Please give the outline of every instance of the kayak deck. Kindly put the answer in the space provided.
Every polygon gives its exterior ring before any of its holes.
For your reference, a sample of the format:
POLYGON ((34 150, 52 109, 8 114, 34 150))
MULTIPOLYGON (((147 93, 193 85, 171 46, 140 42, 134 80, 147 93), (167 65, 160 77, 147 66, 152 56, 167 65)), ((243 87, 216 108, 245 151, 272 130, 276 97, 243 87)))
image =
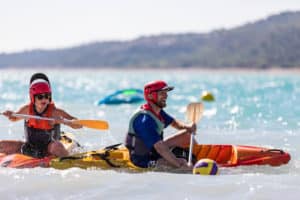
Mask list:
MULTIPOLYGON (((282 150, 264 148, 252 146, 234 145, 207 144, 203 145, 194 145, 193 154, 197 161, 204 158, 209 158, 214 160, 222 167, 232 167, 244 165, 263 165, 278 166, 289 163, 290 155, 282 150)), ((50 162, 50 166, 57 169, 65 169, 73 167, 77 167, 85 169, 90 168, 110 169, 114 168, 129 169, 135 171, 145 170, 134 165, 130 160, 129 153, 126 147, 115 145, 100 150, 82 153, 71 156, 52 159, 50 162)), ((187 152, 188 148, 186 148, 187 152)))
POLYGON ((66 157, 58 158, 51 160, 50 166, 57 169, 65 169, 75 167, 84 168, 82 169, 92 168, 109 169, 113 168, 128 169, 135 171, 135 170, 140 171, 144 169, 138 167, 133 164, 130 160, 129 153, 126 147, 121 146, 117 145, 110 146, 100 150, 87 152, 74 155, 66 157))

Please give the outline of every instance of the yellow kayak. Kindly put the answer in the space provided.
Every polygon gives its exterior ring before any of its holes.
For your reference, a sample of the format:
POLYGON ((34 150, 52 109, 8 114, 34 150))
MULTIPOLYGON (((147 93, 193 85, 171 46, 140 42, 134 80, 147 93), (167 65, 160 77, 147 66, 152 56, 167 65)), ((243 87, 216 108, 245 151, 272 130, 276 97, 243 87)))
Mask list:
MULTIPOLYGON (((204 158, 208 158, 216 161, 219 166, 224 167, 233 167, 243 165, 263 165, 278 166, 289 163, 290 157, 289 153, 279 149, 272 149, 261 147, 238 145, 209 144, 200 144, 194 146, 193 152, 194 158, 194 162, 204 158)), ((142 171, 147 169, 137 167, 130 161, 129 152, 126 147, 119 144, 117 144, 99 150, 82 153, 71 156, 52 159, 49 166, 58 169, 65 169, 75 167, 86 169, 88 168, 111 169, 127 169, 133 171, 142 171)), ((188 146, 183 153, 188 152, 188 146)), ((188 157, 188 155, 183 155, 183 157, 188 157)))
POLYGON ((136 166, 130 161, 129 152, 126 147, 119 145, 121 144, 116 144, 99 150, 76 154, 71 156, 64 157, 52 159, 49 166, 58 169, 65 169, 75 167, 84 168, 82 169, 92 168, 109 169, 116 168, 129 169, 135 171, 135 170, 139 171, 143 169, 136 166))

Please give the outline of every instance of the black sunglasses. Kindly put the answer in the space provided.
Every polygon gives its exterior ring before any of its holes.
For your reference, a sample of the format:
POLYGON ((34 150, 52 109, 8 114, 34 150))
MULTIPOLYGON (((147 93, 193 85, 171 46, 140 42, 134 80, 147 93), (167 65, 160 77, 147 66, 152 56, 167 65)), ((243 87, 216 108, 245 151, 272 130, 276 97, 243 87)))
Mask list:
POLYGON ((46 99, 50 99, 51 98, 51 94, 46 93, 44 94, 39 94, 35 96, 38 100, 46 99))

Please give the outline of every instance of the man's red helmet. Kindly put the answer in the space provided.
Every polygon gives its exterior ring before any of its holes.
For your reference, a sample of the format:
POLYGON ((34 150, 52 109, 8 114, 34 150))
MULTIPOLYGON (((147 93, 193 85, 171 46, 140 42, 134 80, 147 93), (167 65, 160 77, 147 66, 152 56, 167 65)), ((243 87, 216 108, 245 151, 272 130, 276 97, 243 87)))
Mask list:
POLYGON ((159 80, 157 81, 155 81, 147 83, 144 87, 144 97, 147 102, 152 101, 155 103, 157 102, 157 92, 165 90, 166 91, 170 91, 174 89, 174 87, 172 86, 168 86, 166 82, 159 80), (152 94, 154 99, 152 100, 151 101, 148 97, 149 94, 152 94))
POLYGON ((51 88, 49 84, 46 80, 41 79, 37 79, 31 83, 29 91, 30 94, 30 98, 31 102, 34 102, 34 99, 35 95, 40 94, 47 93, 51 94, 51 88))

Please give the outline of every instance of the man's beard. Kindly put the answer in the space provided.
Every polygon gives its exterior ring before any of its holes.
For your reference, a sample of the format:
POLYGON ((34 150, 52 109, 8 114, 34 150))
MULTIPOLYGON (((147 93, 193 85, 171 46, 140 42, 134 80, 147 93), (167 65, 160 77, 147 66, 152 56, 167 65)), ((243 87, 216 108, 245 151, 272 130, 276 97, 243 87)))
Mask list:
POLYGON ((166 107, 167 104, 164 102, 158 102, 154 104, 156 105, 160 108, 162 109, 162 108, 166 107))

